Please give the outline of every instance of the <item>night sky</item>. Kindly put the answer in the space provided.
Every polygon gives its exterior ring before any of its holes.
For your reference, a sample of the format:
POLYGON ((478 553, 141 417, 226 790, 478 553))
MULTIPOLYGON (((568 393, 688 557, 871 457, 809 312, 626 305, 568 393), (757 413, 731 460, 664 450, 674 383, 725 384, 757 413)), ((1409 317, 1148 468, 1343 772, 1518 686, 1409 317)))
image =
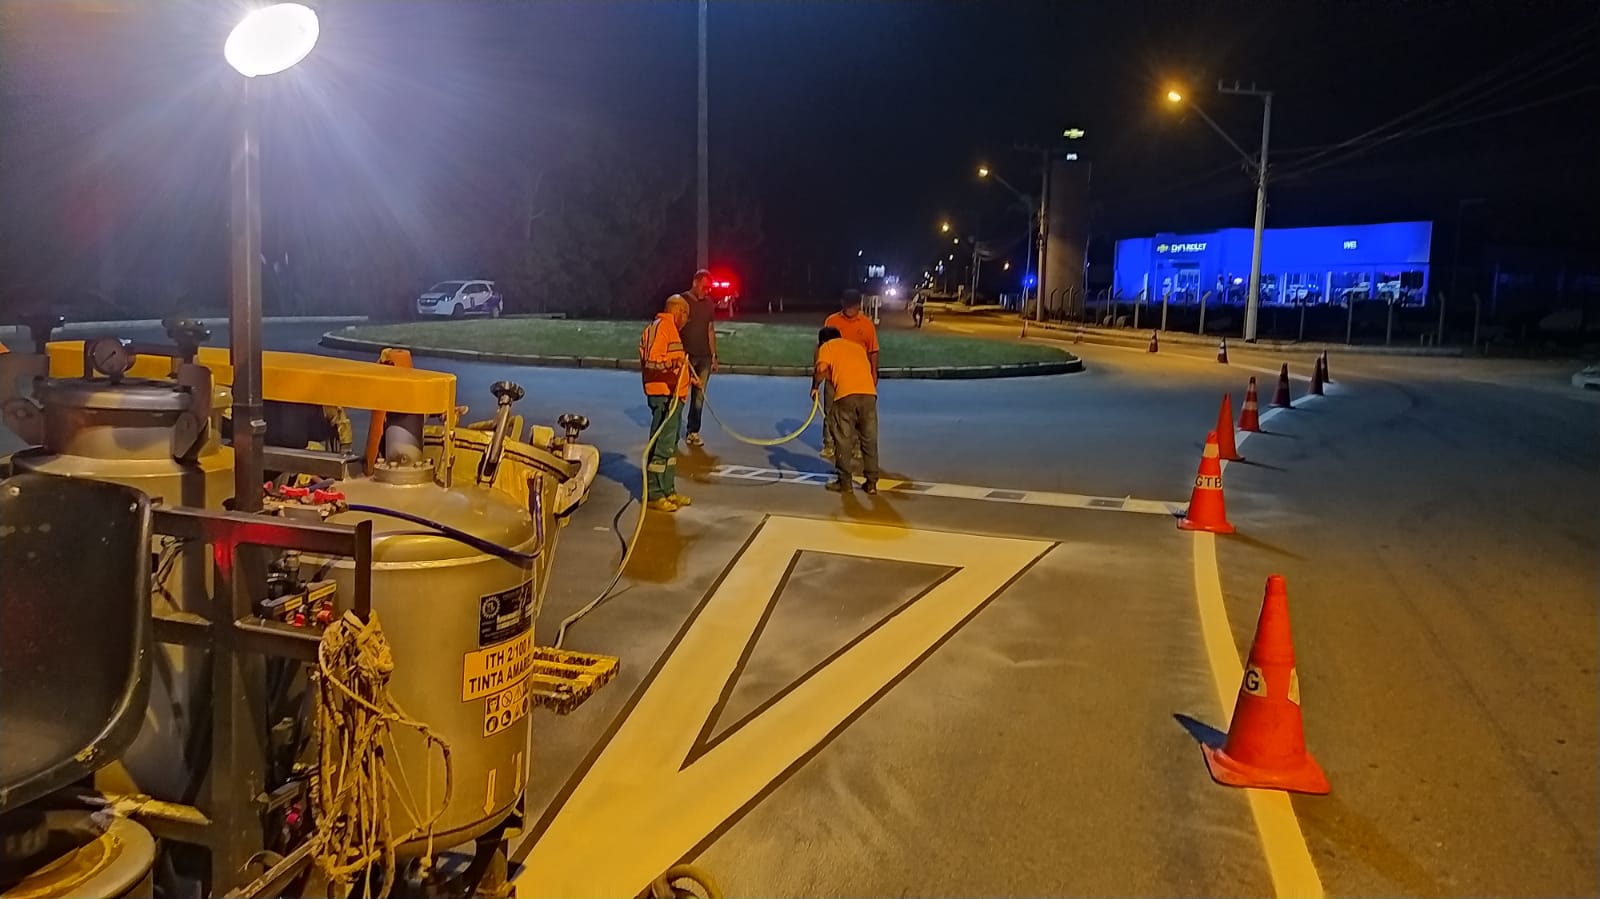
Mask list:
MULTIPOLYGON (((713 178, 736 177, 762 201, 765 241, 750 259, 722 260, 759 278, 784 263, 846 264, 856 248, 912 271, 939 252, 941 218, 1000 239, 1024 227, 1005 192, 973 175, 982 161, 1025 190, 1037 185, 1037 164, 1012 145, 1052 140, 1070 125, 1089 133, 1075 148, 1092 167, 1095 238, 1250 224, 1253 190, 1232 149, 1199 119, 1162 101, 1167 86, 1180 83, 1244 147, 1259 141, 1260 101, 1215 93, 1217 78, 1248 80, 1275 91, 1270 226, 1452 217, 1461 198, 1486 198, 1484 227, 1506 242, 1588 245, 1600 234, 1598 23, 1594 2, 1033 2, 712 2, 710 27, 713 178), (1332 146, 1408 114, 1413 116, 1348 147, 1332 146)), ((506 133, 535 131, 556 140, 571 123, 622 122, 641 152, 694 164, 695 5, 687 2, 369 2, 320 3, 324 39, 288 88, 311 101, 272 114, 297 119, 265 142, 269 204, 304 205, 304 192, 327 204, 381 201, 403 211, 412 185, 487 193, 505 189, 497 173, 519 163, 494 157, 506 133)), ((216 50, 236 10, 227 3, 0 0, 0 178, 60 179, 78 154, 148 159, 125 164, 132 197, 163 167, 172 183, 160 195, 204 221, 223 212, 227 195, 198 173, 221 171, 227 124, 216 50), (63 140, 45 154, 19 137, 77 121, 92 140, 63 140)))

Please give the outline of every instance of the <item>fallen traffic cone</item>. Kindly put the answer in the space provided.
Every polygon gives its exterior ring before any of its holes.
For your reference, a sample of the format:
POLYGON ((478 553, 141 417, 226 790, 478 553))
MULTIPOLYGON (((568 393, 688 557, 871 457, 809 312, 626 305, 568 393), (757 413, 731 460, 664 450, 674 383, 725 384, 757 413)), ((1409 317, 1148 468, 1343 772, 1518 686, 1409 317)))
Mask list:
POLYGON ((1311 383, 1309 390, 1309 395, 1317 396, 1321 396, 1325 395, 1323 387, 1323 369, 1319 356, 1314 365, 1314 370, 1311 383))
POLYGON ((1158 340, 1157 331, 1153 330, 1151 338, 1148 347, 1148 353, 1158 353, 1158 340))
POLYGON ((1218 438, 1219 459, 1229 461, 1239 461, 1243 459, 1237 448, 1232 417, 1231 394, 1225 393, 1222 399, 1216 431, 1218 438))
POLYGON ((1332 379, 1328 367, 1328 355, 1325 349, 1320 356, 1323 379, 1324 383, 1332 383, 1332 379))
POLYGON ((1242 431, 1253 432, 1260 432, 1258 397, 1256 379, 1252 376, 1249 380, 1240 416, 1238 428, 1242 431))
POLYGON ((1290 408, 1292 405, 1287 362, 1282 367, 1275 395, 1272 401, 1272 407, 1290 408))
POLYGON ((1226 518, 1217 432, 1212 430, 1208 435, 1188 508, 1183 518, 1178 521, 1179 529, 1204 531, 1221 534, 1232 534, 1235 530, 1226 518))
POLYGON ((1224 746, 1220 748, 1202 746, 1209 773, 1219 783, 1232 786, 1271 789, 1321 795, 1331 791, 1326 777, 1305 746, 1299 686, 1288 615, 1286 585, 1282 575, 1268 576, 1262 609, 1224 746))
POLYGON ((1225 338, 1220 339, 1217 355, 1217 362, 1223 364, 1228 364, 1228 359, 1226 342, 1225 338))

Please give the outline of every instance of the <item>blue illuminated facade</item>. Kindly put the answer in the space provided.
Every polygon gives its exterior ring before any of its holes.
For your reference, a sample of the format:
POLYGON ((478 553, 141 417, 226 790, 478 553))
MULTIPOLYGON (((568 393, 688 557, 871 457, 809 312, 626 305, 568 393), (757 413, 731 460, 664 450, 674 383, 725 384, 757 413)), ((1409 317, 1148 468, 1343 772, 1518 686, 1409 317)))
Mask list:
MULTIPOLYGON (((1420 306, 1427 295, 1432 222, 1399 222, 1376 224, 1265 230, 1263 234, 1261 300, 1265 304, 1345 305, 1350 301, 1381 300, 1420 306)), ((1247 296, 1253 238, 1252 229, 1238 228, 1198 234, 1165 233, 1116 242, 1114 293, 1121 298, 1143 296, 1148 302, 1197 303, 1205 295, 1207 303, 1243 303, 1247 296)))

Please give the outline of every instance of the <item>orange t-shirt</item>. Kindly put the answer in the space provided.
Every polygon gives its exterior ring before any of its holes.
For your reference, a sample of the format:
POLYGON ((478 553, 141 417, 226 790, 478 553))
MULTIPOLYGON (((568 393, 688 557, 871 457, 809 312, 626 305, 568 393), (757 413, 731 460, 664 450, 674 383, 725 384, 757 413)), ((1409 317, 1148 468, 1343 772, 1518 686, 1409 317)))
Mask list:
POLYGON ((859 345, 869 354, 879 352, 879 345, 876 330, 870 317, 863 313, 849 318, 841 312, 830 315, 824 322, 824 326, 835 328, 840 331, 842 337, 859 345))
POLYGON ((872 366, 863 348, 857 342, 844 338, 829 340, 818 349, 816 363, 826 379, 832 384, 835 399, 856 395, 877 395, 872 366))

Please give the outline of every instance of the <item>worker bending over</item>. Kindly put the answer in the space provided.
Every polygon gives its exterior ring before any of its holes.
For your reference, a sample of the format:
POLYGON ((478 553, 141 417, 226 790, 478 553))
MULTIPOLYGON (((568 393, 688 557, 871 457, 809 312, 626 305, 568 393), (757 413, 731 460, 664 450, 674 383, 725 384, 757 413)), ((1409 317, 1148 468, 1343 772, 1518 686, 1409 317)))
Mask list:
POLYGON ((651 414, 650 433, 656 437, 649 448, 647 466, 647 509, 669 513, 691 504, 690 498, 677 492, 675 484, 676 453, 680 432, 681 411, 688 399, 691 384, 703 388, 703 382, 690 367, 680 331, 689 319, 690 307, 683 297, 675 295, 666 300, 665 309, 642 331, 639 352, 644 391, 651 414))
MULTIPOLYGON (((879 348, 876 328, 870 317, 863 313, 861 296, 858 290, 848 290, 843 294, 840 312, 830 315, 824 322, 824 327, 833 328, 845 339, 854 342, 862 348, 870 364, 871 377, 874 385, 877 381, 879 348)), ((822 397, 825 422, 830 420, 833 398, 831 386, 825 386, 822 397)), ((824 444, 820 454, 825 458, 831 458, 834 453, 834 445, 831 434, 825 428, 824 444)))
POLYGON ((863 488, 867 494, 876 494, 879 475, 877 436, 878 428, 876 382, 876 369, 867 353, 860 344, 842 336, 837 328, 825 327, 820 330, 811 394, 814 401, 821 386, 828 385, 833 395, 826 418, 826 429, 835 448, 834 463, 838 478, 826 486, 829 490, 849 494, 853 488, 851 461, 858 450, 862 459, 863 488))

